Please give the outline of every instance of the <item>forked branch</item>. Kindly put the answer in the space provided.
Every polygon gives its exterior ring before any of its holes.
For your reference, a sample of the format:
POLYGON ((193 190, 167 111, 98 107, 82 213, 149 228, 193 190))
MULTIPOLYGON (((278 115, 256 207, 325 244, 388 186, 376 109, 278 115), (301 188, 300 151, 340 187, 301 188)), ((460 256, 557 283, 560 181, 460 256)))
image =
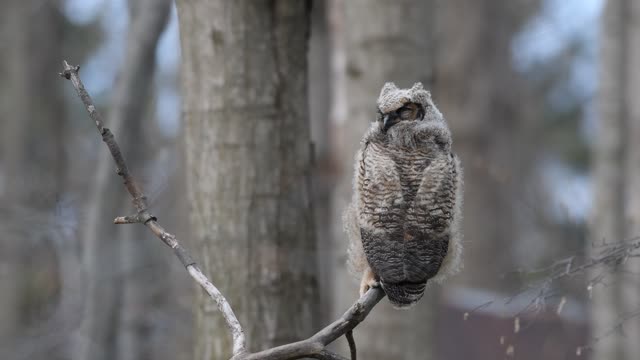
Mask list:
POLYGON ((319 359, 339 360, 345 358, 326 349, 327 345, 344 335, 348 338, 352 360, 355 360, 355 345, 351 332, 368 314, 385 295, 381 289, 375 288, 371 289, 352 305, 343 316, 308 339, 276 347, 255 353, 246 352, 246 342, 243 330, 229 303, 223 295, 203 273, 189 254, 181 245, 175 235, 168 232, 157 222, 157 218, 149 212, 145 195, 130 173, 124 158, 113 134, 104 124, 102 117, 97 110, 79 77, 79 66, 71 66, 64 60, 61 76, 71 81, 77 93, 87 110, 109 150, 116 165, 117 174, 123 178, 125 187, 131 196, 133 204, 137 211, 134 215, 117 217, 113 222, 117 224, 128 224, 137 223, 144 224, 157 237, 173 250, 190 275, 209 295, 216 303, 224 318, 231 332, 233 340, 233 360, 281 360, 298 359, 308 357, 319 359))

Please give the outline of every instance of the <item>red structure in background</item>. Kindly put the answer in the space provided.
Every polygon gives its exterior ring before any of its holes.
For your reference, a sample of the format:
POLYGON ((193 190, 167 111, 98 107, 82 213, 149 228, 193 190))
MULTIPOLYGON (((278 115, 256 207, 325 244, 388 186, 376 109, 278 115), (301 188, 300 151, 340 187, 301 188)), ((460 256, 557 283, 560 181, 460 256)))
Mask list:
POLYGON ((457 287, 444 292, 437 320, 437 358, 443 360, 486 360, 507 359, 530 360, 559 360, 590 359, 589 351, 581 351, 579 356, 577 349, 589 343, 590 335, 588 324, 588 313, 585 306, 572 299, 567 299, 558 315, 558 298, 537 313, 529 312, 519 315, 517 321, 515 316, 530 304, 534 296, 523 294, 506 304, 505 296, 481 290, 457 287), (477 309, 481 305, 493 300, 493 304, 477 309))

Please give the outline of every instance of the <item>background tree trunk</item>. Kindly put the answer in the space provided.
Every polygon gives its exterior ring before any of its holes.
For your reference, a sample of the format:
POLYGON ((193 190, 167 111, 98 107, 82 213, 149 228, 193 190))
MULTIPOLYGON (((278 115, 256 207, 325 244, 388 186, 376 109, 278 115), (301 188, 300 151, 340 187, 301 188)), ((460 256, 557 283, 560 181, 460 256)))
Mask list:
POLYGON ((465 194, 463 214, 464 252, 464 269, 453 281, 471 287, 505 291, 505 281, 498 275, 515 269, 517 261, 514 251, 518 245, 518 239, 525 233, 518 223, 527 187, 527 178, 532 169, 532 153, 528 147, 527 130, 535 116, 526 93, 523 79, 513 71, 511 50, 514 36, 531 13, 535 1, 522 1, 516 7, 511 0, 453 0, 439 3, 435 8, 437 28, 436 63, 433 91, 434 100, 449 122, 454 137, 454 149, 461 159, 465 176, 465 194))
MULTIPOLYGON (((622 21, 623 25, 628 27, 628 34, 622 36, 629 42, 625 43, 628 59, 619 65, 624 68, 623 81, 621 76, 620 84, 626 86, 626 94, 624 94, 624 102, 628 107, 626 114, 628 124, 625 133, 627 140, 622 142, 628 146, 623 173, 626 178, 624 198, 628 201, 625 205, 625 240, 640 237, 640 103, 637 98, 640 94, 640 73, 638 69, 640 65, 640 1, 623 2, 624 11, 622 21)), ((624 270, 619 273, 622 279, 622 296, 623 300, 622 309, 622 316, 640 312, 640 281, 638 277, 640 273, 640 262, 638 258, 627 259, 624 270)), ((625 360, 637 359, 640 355, 640 324, 640 320, 637 316, 624 323, 623 332, 625 360)))
MULTIPOLYGON (((335 143, 332 147, 334 160, 337 165, 339 178, 333 197, 333 215, 334 262, 331 278, 335 283, 334 315, 341 313, 358 297, 358 285, 347 272, 345 262, 347 241, 342 229, 341 214, 351 196, 354 157, 361 138, 376 114, 375 106, 380 90, 385 82, 392 81, 401 87, 409 87, 415 82, 422 81, 427 89, 431 88, 433 73, 433 11, 434 1, 405 0, 401 1, 333 0, 331 9, 334 34, 334 64, 343 74, 337 73, 335 87, 344 91, 335 91, 333 99, 334 111, 332 133, 335 143), (344 18, 335 18, 343 12, 344 18)), ((432 324, 434 323, 433 300, 438 288, 431 287, 424 299, 410 312, 395 311, 386 300, 382 301, 364 322, 354 331, 360 357, 366 359, 432 359, 434 355, 432 324)))
MULTIPOLYGON (((608 0, 602 17, 598 105, 598 126, 594 158, 595 199, 590 227, 591 236, 590 249, 592 244, 613 243, 638 236, 640 232, 640 192, 637 187, 640 180, 640 145, 637 140, 640 135, 640 106, 636 98, 640 91, 637 67, 640 62, 640 29, 637 23, 640 18, 640 6, 635 0, 608 0)), ((630 312, 636 312, 640 306, 640 290, 638 280, 633 278, 638 272, 638 261, 631 259, 624 264, 615 264, 605 270, 607 287, 597 283, 593 290, 592 316, 594 337, 600 337, 630 312)), ((594 346, 594 359, 621 360, 636 359, 640 351, 640 345, 637 340, 640 336, 639 319, 625 321, 623 337, 617 332, 596 342, 594 346)), ((603 269, 597 269, 592 277, 600 275, 603 269)))
MULTIPOLYGON (((310 167, 311 161, 307 98, 307 45, 309 33, 309 4, 305 1, 193 1, 178 1, 182 56, 183 118, 185 122, 186 170, 192 225, 204 271, 222 291, 233 306, 246 332, 250 349, 255 350, 300 339, 316 329, 317 292, 315 242, 310 197, 310 167)), ((230 356, 230 338, 219 312, 208 296, 199 296, 196 312, 195 359, 222 359, 230 356)))
POLYGON ((313 202, 316 227, 318 270, 320 309, 322 323, 327 323, 333 320, 331 316, 331 306, 334 290, 334 281, 331 277, 331 269, 335 261, 331 256, 331 194, 335 179, 335 168, 331 157, 332 153, 331 148, 333 144, 330 137, 331 92, 332 88, 331 63, 332 45, 329 28, 328 1, 314 1, 312 6, 311 19, 311 33, 308 56, 309 66, 309 115, 313 145, 313 202))
MULTIPOLYGON (((26 336, 40 325, 40 320, 50 315, 49 301, 56 296, 61 279, 58 275, 55 252, 52 242, 54 229, 44 219, 53 212, 63 187, 66 165, 63 142, 66 126, 61 86, 55 79, 60 57, 60 44, 62 40, 63 18, 56 1, 12 0, 3 2, 3 10, 0 16, 0 59, 4 65, 0 71, 3 80, 0 84, 0 198, 0 230, 4 235, 0 237, 0 318, 0 354, 26 336)), ((58 353, 50 352, 52 357, 58 353)))

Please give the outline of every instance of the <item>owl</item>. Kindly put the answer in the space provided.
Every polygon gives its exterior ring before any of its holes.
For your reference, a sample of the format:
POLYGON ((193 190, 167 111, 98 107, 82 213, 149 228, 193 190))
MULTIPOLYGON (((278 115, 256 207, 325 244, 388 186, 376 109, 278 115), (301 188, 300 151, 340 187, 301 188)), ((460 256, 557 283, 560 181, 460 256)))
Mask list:
POLYGON ((424 294, 427 282, 442 280, 460 269, 462 248, 460 227, 463 196, 463 177, 460 162, 452 152, 452 139, 446 121, 421 83, 416 83, 411 89, 399 89, 392 83, 385 83, 377 102, 377 117, 364 136, 356 156, 352 198, 343 215, 344 226, 349 239, 349 263, 351 272, 361 278, 360 295, 372 287, 380 285, 395 308, 407 308, 415 304, 424 294))

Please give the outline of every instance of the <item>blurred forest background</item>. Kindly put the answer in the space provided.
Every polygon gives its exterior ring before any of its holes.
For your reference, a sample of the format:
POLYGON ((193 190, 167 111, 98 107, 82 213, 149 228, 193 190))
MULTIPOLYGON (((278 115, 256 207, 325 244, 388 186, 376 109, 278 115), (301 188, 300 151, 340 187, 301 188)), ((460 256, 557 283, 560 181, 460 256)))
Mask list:
MULTIPOLYGON (((445 284, 431 286, 425 299, 410 311, 394 311, 384 299, 355 331, 361 359, 577 359, 628 360, 640 358, 640 265, 630 250, 640 229, 640 157, 640 28, 640 0, 331 0, 323 1, 125 0, 2 0, 0 19, 0 345, 0 360, 225 359, 230 355, 229 334, 213 302, 198 289, 171 253, 140 225, 112 225, 112 218, 134 212, 106 150, 71 85, 59 77, 63 59, 81 66, 80 75, 119 142, 132 171, 148 194, 153 214, 178 237, 229 300, 246 330, 251 351, 305 338, 343 313, 357 298, 357 283, 346 271, 346 242, 340 216, 350 198, 353 158, 361 137, 375 115, 375 102, 383 83, 390 80, 403 87, 423 81, 450 125, 465 172, 464 270, 445 284)), ((348 353, 342 339, 335 349, 348 353)))

